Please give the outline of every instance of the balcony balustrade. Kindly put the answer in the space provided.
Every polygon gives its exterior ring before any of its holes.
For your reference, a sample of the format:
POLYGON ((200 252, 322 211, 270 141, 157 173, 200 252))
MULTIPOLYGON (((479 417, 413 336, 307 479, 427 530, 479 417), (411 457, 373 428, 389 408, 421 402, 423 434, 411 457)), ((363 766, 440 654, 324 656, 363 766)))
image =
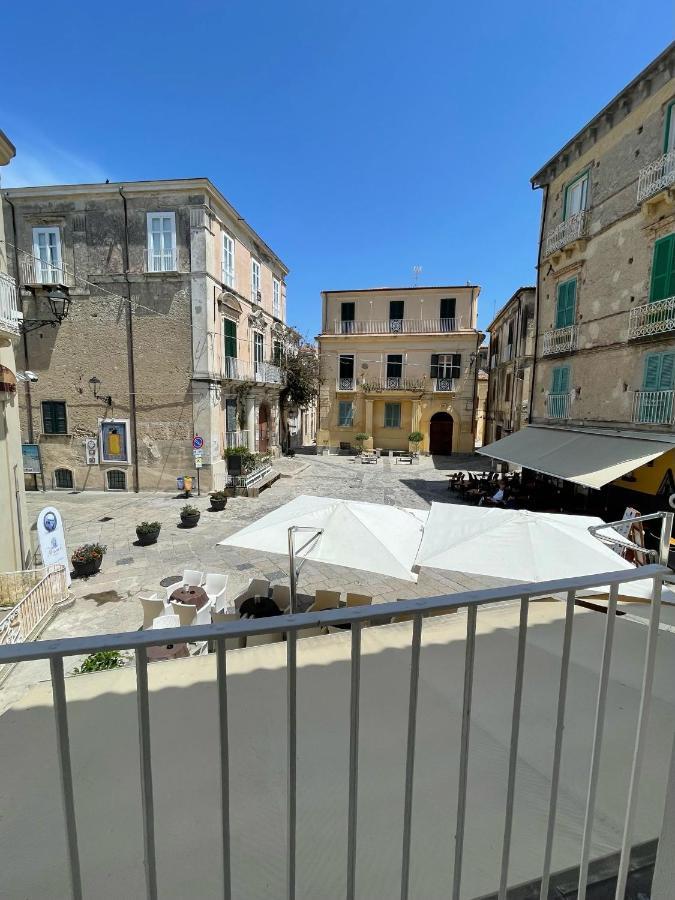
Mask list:
POLYGON ((643 391, 634 391, 632 422, 640 424, 654 424, 671 425, 675 423, 675 391, 671 390, 643 391))
POLYGON ((14 334, 19 334, 19 324, 22 317, 18 305, 18 294, 15 280, 10 276, 4 273, 0 273, 0 330, 14 334))
POLYGON ((355 335, 445 333, 453 332, 462 329, 462 320, 458 318, 438 318, 436 319, 396 319, 373 321, 358 320, 354 321, 346 321, 334 320, 333 325, 333 333, 355 335))
POLYGON ((73 279, 64 266, 62 262, 51 263, 28 254, 22 254, 20 261, 21 284, 30 287, 49 285, 73 286, 73 279))
POLYGON ((565 419, 569 418, 571 397, 571 393, 550 393, 547 397, 547 409, 549 418, 561 419, 565 419))
POLYGON ((230 357, 224 357, 222 377, 224 380, 243 381, 250 381, 268 384, 284 384, 284 374, 278 366, 268 362, 252 362, 230 357))
POLYGON ((668 332, 675 330, 675 296, 649 303, 636 307, 629 312, 629 338, 633 339, 668 332))
POLYGON ((147 273, 176 272, 178 269, 178 257, 176 248, 160 251, 152 249, 146 249, 145 253, 146 269, 147 273))
POLYGON ((549 355, 573 351, 577 349, 578 335, 578 325, 574 325, 561 328, 554 329, 544 333, 543 338, 543 355, 549 355))
POLYGON ((569 216, 546 235, 545 252, 547 256, 561 249, 574 241, 584 237, 586 233, 587 221, 587 211, 583 210, 569 216))
POLYGON ((675 148, 659 157, 640 171, 638 181, 637 200, 639 204, 675 184, 675 148))

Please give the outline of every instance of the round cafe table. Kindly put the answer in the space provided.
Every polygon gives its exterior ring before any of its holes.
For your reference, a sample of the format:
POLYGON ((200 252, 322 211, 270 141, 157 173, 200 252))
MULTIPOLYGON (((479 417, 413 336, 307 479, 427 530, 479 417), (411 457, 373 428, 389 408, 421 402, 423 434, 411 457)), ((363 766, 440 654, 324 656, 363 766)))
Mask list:
POLYGON ((195 606, 197 610, 201 609, 208 601, 208 594, 200 587, 187 585, 173 591, 169 599, 170 602, 186 604, 195 606))

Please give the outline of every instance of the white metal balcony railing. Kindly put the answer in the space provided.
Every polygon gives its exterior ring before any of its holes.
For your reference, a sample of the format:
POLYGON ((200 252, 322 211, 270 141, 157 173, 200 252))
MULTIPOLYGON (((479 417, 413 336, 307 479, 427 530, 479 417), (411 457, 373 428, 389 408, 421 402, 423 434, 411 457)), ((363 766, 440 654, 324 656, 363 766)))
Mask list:
POLYGON ((157 251, 153 249, 145 249, 146 272, 150 273, 173 272, 178 271, 178 259, 177 248, 161 251, 157 251))
MULTIPOLYGON (((513 835, 530 810, 515 803, 519 763, 519 742, 528 644, 528 611, 533 598, 563 595, 566 610, 565 625, 560 644, 560 674, 552 744, 547 824, 538 895, 548 898, 567 722, 578 713, 578 694, 569 690, 576 597, 594 587, 607 587, 609 593, 589 759, 577 776, 584 780, 585 810, 581 832, 577 886, 578 896, 586 895, 607 714, 618 600, 622 584, 645 579, 653 583, 643 660, 639 710, 629 736, 633 751, 629 777, 616 785, 617 802, 624 811, 615 897, 624 897, 636 822, 637 798, 641 780, 654 687, 663 579, 672 573, 665 566, 649 565, 633 569, 554 581, 494 588, 436 597, 223 623, 23 643, 0 647, 0 664, 49 660, 56 727, 55 740, 63 804, 65 853, 73 898, 83 897, 78 828, 92 827, 75 803, 78 784, 74 783, 68 723, 69 711, 63 662, 73 656, 110 650, 134 652, 135 666, 143 854, 147 898, 158 897, 156 833, 164 824, 154 812, 153 764, 166 748, 153 751, 147 649, 171 643, 209 641, 216 647, 214 716, 218 716, 217 752, 205 752, 202 763, 212 766, 213 800, 219 811, 222 847, 222 896, 232 897, 233 850, 238 838, 231 839, 229 730, 228 697, 231 684, 227 663, 226 640, 273 634, 285 638, 287 759, 285 764, 286 826, 280 840, 286 860, 285 885, 274 888, 274 896, 296 897, 297 786, 304 772, 298 765, 297 643, 303 629, 343 625, 350 628, 349 736, 344 791, 348 799, 345 813, 347 837, 344 865, 348 900, 355 898, 357 858, 364 835, 358 830, 362 627, 386 623, 394 616, 409 616, 413 622, 408 632, 410 666, 407 695, 401 699, 408 709, 401 820, 380 825, 401 837, 400 898, 409 898, 420 674, 425 616, 467 610, 459 758, 448 763, 456 767, 457 803, 449 833, 454 835, 452 878, 447 894, 457 900, 462 889, 467 792, 475 702, 473 697, 478 612, 489 604, 515 601, 520 605, 510 727, 507 732, 508 765, 504 805, 495 805, 494 814, 503 819, 499 874, 499 898, 507 897, 513 835)), ((664 884, 671 867, 670 853, 657 855, 654 883, 664 884)), ((114 872, 115 844, 106 840, 98 849, 114 872)), ((664 828, 670 825, 671 798, 668 790, 664 828)), ((490 609, 480 612, 481 619, 490 615, 490 609)), ((667 894, 652 895, 659 900, 667 894)))
POLYGON ((19 333, 19 326, 22 316, 19 310, 18 301, 18 294, 15 280, 10 276, 5 273, 0 273, 0 329, 17 334, 19 333))
POLYGON ((553 418, 564 419, 569 418, 570 411, 571 393, 550 393, 547 397, 547 405, 548 417, 553 418))
POLYGON ((227 380, 244 381, 251 381, 269 384, 284 384, 284 373, 278 366, 267 362, 252 362, 230 357, 225 357, 223 363, 222 378, 227 380))
POLYGON ((434 392, 456 392, 458 388, 458 379, 452 378, 441 377, 433 379, 433 388, 434 392))
POLYGON ((429 383, 424 379, 420 379, 400 377, 387 377, 364 380, 363 385, 364 391, 418 391, 429 390, 429 383))
POLYGON ((639 173, 637 195, 637 202, 641 203, 646 199, 675 184, 675 149, 672 149, 642 169, 639 173))
POLYGON ((225 447, 228 449, 232 449, 236 447, 244 447, 248 448, 248 431, 232 431, 230 432, 225 432, 225 447))
POLYGON ((586 234, 587 218, 587 211, 583 210, 569 216, 547 234, 545 254, 549 255, 565 246, 575 240, 582 238, 586 234))
POLYGON ((455 318, 419 319, 396 319, 372 321, 359 320, 355 321, 349 321, 333 320, 333 334, 407 334, 430 333, 447 333, 462 329, 462 318, 455 318))
POLYGON ((549 355, 573 351, 577 349, 578 335, 578 325, 572 325, 561 328, 554 329, 544 333, 543 338, 543 355, 549 355))
MULTIPOLYGON (((0 645, 14 644, 29 640, 37 628, 53 610, 55 604, 65 599, 68 591, 64 566, 56 565, 34 570, 10 573, 0 575, 0 598, 15 604, 0 621, 0 645)), ((0 666, 0 677, 4 674, 0 666)))
POLYGON ((671 390, 645 391, 634 391, 632 418, 632 423, 649 424, 665 424, 670 425, 675 424, 675 391, 671 390))
POLYGON ((356 377, 338 377, 336 380, 336 391, 343 391, 352 392, 356 390, 356 377))
POLYGON ((22 284, 31 286, 44 285, 53 285, 72 286, 73 280, 62 262, 56 264, 47 262, 27 253, 22 253, 19 264, 22 284))
POLYGON ((630 310, 629 319, 629 338, 636 338, 675 330, 675 296, 661 300, 645 304, 630 310))
POLYGON ((251 472, 241 475, 227 475, 227 486, 235 488, 250 488, 261 481, 268 476, 272 468, 268 461, 256 468, 251 472))

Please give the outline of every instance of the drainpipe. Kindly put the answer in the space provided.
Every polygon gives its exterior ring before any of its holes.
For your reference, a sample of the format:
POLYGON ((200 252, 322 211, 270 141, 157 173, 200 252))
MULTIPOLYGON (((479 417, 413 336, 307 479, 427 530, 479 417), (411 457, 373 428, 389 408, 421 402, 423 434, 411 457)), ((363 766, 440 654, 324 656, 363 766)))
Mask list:
POLYGON ((123 204, 124 220, 124 272, 127 300, 127 314, 126 318, 127 328, 128 362, 128 371, 131 421, 131 437, 133 458, 134 492, 139 493, 139 473, 137 427, 136 389, 134 351, 133 312, 132 308, 131 289, 129 278, 129 247, 127 199, 121 186, 119 192, 123 204))
POLYGON ((537 349, 539 330, 539 316, 541 296, 541 276, 543 239, 549 195, 549 185, 544 186, 544 197, 540 227, 537 270, 536 293, 535 323, 534 336, 534 346, 531 379, 529 409, 528 412, 528 424, 532 424, 533 405, 536 376, 536 368, 538 356, 537 349))
MULTIPOLYGON (((14 249, 13 253, 17 286, 17 294, 20 299, 21 296, 21 279, 18 252, 18 248, 16 221, 16 213, 15 206, 9 197, 6 194, 4 198, 11 208, 12 234, 14 249)), ((26 413, 28 437, 28 443, 34 443, 33 409, 31 385, 30 381, 25 381, 24 386, 26 405, 26 413)), ((27 335, 25 329, 21 327, 24 359, 24 370, 30 370, 27 335)), ((33 475, 33 484, 34 490, 38 491, 38 486, 37 475, 33 475)))

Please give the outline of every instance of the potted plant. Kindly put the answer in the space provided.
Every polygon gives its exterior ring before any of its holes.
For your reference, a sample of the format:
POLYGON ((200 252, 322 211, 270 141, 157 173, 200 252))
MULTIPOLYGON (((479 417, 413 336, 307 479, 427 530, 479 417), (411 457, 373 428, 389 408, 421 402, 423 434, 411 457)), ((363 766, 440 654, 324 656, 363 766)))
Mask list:
POLYGON ((194 527, 198 524, 200 517, 200 510, 196 507, 188 504, 183 506, 180 512, 181 523, 185 527, 190 528, 194 527))
POLYGON ((157 521, 151 522, 145 521, 136 526, 136 531, 138 542, 142 547, 156 543, 161 529, 161 523, 157 521))
POLYGON ((77 548, 72 555, 71 560, 76 577, 84 577, 96 574, 100 569, 104 553, 106 552, 107 546, 97 543, 83 545, 77 548))
POLYGON ((409 445, 410 444, 414 445, 413 451, 416 455, 419 450, 419 445, 424 441, 424 435, 419 431, 412 431, 408 436, 409 445))
POLYGON ((223 511, 227 503, 227 493, 223 490, 218 490, 210 493, 211 511, 223 511))
POLYGON ((369 434, 364 432, 359 432, 354 437, 354 441, 357 445, 359 453, 363 453, 363 445, 365 441, 369 440, 370 436, 369 434))

